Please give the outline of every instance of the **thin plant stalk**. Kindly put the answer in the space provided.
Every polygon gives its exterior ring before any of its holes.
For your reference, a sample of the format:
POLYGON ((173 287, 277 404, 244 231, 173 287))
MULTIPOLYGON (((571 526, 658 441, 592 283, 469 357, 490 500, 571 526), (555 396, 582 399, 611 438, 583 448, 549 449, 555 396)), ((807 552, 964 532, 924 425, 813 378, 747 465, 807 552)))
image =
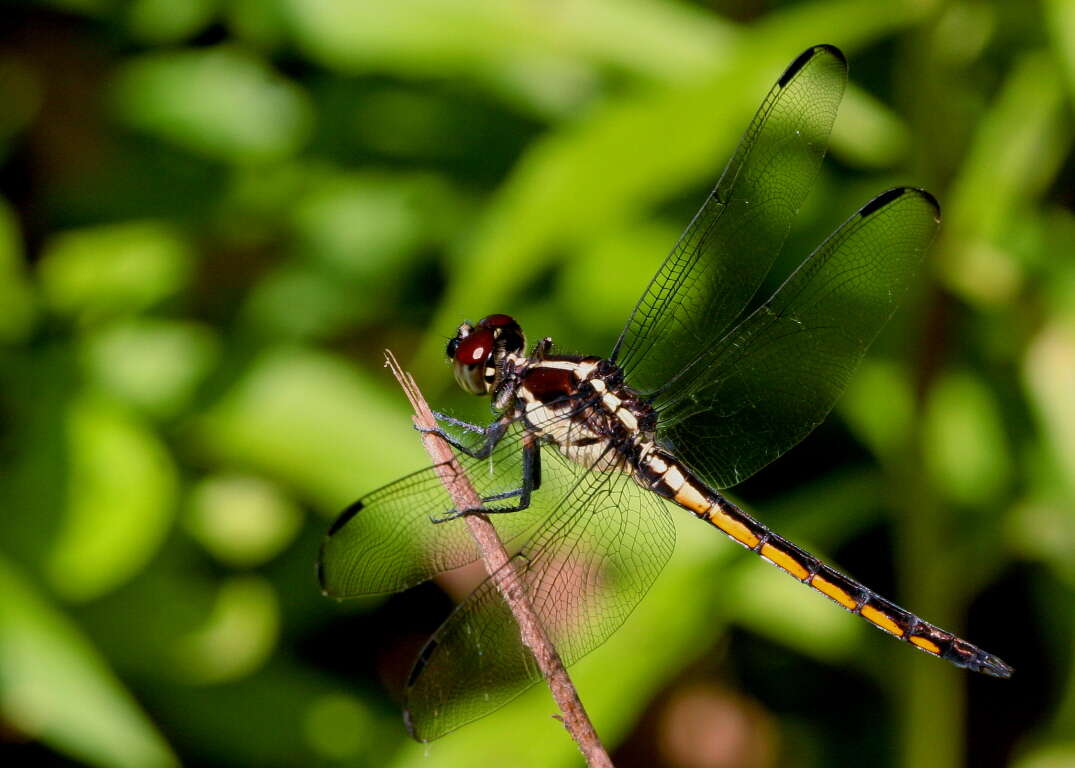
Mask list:
MULTIPOLYGON (((523 645, 530 651, 560 711, 560 719, 591 768, 612 768, 613 764, 602 744, 556 649, 548 637, 494 527, 485 514, 471 513, 463 518, 478 546, 484 566, 518 624, 523 645)), ((423 444, 438 470, 440 478, 456 509, 476 509, 481 507, 481 499, 457 461, 450 445, 437 434, 427 431, 437 426, 434 416, 411 375, 403 371, 392 353, 386 350, 386 365, 396 378, 415 411, 414 423, 421 431, 423 444)))

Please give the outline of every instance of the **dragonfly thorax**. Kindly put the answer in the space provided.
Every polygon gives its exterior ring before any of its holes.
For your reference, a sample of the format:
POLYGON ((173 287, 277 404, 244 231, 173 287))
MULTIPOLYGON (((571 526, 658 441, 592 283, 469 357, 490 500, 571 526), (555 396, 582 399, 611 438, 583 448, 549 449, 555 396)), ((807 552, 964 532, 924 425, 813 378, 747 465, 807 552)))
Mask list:
POLYGON ((537 354, 526 361, 517 371, 514 395, 517 415, 522 419, 526 429, 546 442, 554 444, 565 456, 579 464, 598 471, 620 470, 630 472, 636 466, 645 446, 652 444, 657 415, 649 402, 624 384, 622 372, 614 363, 602 358, 565 355, 537 354))

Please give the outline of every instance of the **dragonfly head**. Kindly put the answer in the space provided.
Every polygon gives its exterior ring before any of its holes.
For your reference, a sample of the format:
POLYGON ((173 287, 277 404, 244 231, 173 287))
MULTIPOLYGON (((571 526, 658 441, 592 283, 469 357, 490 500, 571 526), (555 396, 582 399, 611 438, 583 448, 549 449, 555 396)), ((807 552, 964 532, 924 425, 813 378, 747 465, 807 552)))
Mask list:
POLYGON ((525 343, 523 332, 514 319, 507 315, 497 314, 485 317, 475 325, 465 322, 460 325, 454 337, 449 341, 446 351, 453 368, 456 381, 465 391, 477 395, 487 395, 494 386, 503 362, 508 356, 521 353, 525 343))

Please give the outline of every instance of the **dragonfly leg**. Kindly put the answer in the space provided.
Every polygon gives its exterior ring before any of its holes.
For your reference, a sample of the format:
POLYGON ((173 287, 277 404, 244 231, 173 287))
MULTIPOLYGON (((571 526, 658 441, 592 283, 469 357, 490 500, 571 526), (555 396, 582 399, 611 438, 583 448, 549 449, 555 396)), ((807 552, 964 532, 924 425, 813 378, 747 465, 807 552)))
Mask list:
MULTIPOLYGON (((416 431, 426 434, 436 434, 457 450, 470 457, 480 459, 487 458, 491 453, 505 433, 510 422, 506 419, 499 419, 487 427, 483 427, 447 417, 442 418, 449 423, 459 426, 482 437, 477 447, 462 440, 448 432, 439 426, 430 428, 415 426, 416 431)), ((443 415, 434 413, 436 419, 441 420, 443 415)))
POLYGON ((532 492, 540 487, 541 479, 540 456, 540 447, 537 442, 527 441, 523 443, 522 477, 520 487, 507 491, 483 497, 481 507, 463 510, 451 509, 443 514, 430 517, 431 522, 438 524, 470 514, 503 514, 521 511, 530 507, 532 492), (490 507, 485 505, 494 502, 518 498, 518 503, 505 507, 490 507))
POLYGON ((483 434, 487 431, 487 427, 478 424, 474 424, 463 420, 457 419, 441 412, 437 411, 433 411, 434 418, 439 422, 445 422, 472 432, 483 434))
POLYGON ((503 508, 485 509, 485 511, 495 513, 519 511, 528 507, 530 503, 531 493, 541 487, 541 466, 539 445, 535 442, 525 442, 523 449, 522 483, 519 488, 483 497, 483 504, 518 497, 519 501, 516 506, 509 508, 503 508))

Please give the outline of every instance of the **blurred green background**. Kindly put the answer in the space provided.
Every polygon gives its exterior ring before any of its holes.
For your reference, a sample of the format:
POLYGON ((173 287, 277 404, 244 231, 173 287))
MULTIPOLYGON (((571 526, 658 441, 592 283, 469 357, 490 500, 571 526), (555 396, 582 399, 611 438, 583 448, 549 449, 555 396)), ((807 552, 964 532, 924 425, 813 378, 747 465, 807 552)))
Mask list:
POLYGON ((822 174, 785 248, 785 269, 872 195, 899 182, 928 187, 942 202, 946 221, 926 269, 826 425, 735 493, 769 525, 917 613, 1001 656, 1018 670, 1007 683, 971 675, 890 640, 683 514, 675 558, 625 628, 573 669, 582 695, 618 766, 1075 766, 1075 164, 1071 163, 1075 96, 1075 2, 659 0, 26 0, 0 5, 0 732, 0 763, 103 766, 578 765, 546 691, 535 688, 504 710, 427 747, 407 741, 397 696, 412 657, 452 604, 436 584, 400 595, 338 604, 319 595, 312 563, 331 517, 357 496, 425 463, 402 396, 381 364, 386 346, 397 352, 437 408, 483 420, 488 406, 455 392, 442 347, 461 319, 509 311, 536 337, 549 334, 567 351, 606 353, 642 288, 712 184, 766 90, 797 53, 811 43, 836 43, 849 57, 852 78, 822 174))

